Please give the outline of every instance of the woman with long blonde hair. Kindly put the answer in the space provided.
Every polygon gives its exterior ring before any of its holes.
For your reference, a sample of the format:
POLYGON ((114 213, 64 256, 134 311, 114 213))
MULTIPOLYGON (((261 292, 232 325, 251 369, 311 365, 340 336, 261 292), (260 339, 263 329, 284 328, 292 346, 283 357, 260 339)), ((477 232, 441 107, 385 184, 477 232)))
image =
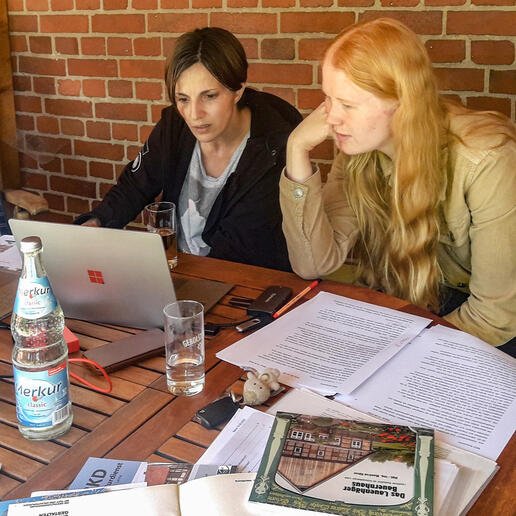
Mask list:
POLYGON ((347 261, 355 264, 355 281, 405 299, 442 315, 453 308, 445 317, 456 326, 494 345, 501 345, 516 336, 516 137, 516 128, 505 116, 492 112, 475 112, 440 98, 429 58, 423 45, 415 34, 400 22, 390 19, 379 19, 350 26, 332 42, 323 59, 322 85, 326 100, 292 132, 287 145, 287 164, 280 185, 283 226, 293 270, 305 278, 321 277, 338 269, 347 261), (339 150, 326 184, 322 186, 319 172, 310 163, 310 151, 328 137, 332 136, 339 150))

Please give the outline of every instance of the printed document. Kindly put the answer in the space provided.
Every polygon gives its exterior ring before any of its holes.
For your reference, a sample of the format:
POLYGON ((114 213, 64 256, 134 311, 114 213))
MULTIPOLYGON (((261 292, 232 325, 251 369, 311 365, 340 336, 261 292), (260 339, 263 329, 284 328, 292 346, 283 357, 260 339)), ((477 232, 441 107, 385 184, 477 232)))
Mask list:
POLYGON ((435 429, 437 438, 461 448, 496 460, 516 429, 516 359, 477 338, 463 332, 441 326, 437 326, 425 331, 373 376, 350 395, 336 397, 339 401, 383 419, 402 424, 418 425, 435 429))
POLYGON ((396 354, 428 325, 429 319, 321 291, 317 296, 268 325, 218 353, 217 357, 238 366, 260 370, 270 367, 279 369, 281 373, 280 382, 293 387, 304 387, 326 394, 349 393, 375 372, 379 367, 396 354))

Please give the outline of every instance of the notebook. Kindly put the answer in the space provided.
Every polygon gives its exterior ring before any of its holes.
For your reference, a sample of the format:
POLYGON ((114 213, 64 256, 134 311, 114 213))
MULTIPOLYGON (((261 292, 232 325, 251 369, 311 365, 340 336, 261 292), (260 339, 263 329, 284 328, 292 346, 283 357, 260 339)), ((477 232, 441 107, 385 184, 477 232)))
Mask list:
POLYGON ((158 234, 145 232, 25 220, 10 219, 9 224, 18 245, 22 239, 28 236, 40 236, 43 246, 42 259, 55 295, 64 311, 65 317, 145 329, 163 326, 163 306, 178 299, 192 299, 202 302, 206 312, 232 288, 231 284, 207 280, 185 279, 172 280, 161 238, 158 234))

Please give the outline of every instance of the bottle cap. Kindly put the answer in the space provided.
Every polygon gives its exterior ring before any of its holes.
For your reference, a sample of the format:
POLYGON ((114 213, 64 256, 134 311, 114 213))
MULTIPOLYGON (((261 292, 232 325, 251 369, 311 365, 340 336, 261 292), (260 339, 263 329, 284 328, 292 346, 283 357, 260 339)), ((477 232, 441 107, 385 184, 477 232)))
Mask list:
POLYGON ((22 240, 20 244, 20 249, 22 253, 36 251, 42 248, 42 244, 41 239, 37 236, 32 236, 22 239, 22 240))

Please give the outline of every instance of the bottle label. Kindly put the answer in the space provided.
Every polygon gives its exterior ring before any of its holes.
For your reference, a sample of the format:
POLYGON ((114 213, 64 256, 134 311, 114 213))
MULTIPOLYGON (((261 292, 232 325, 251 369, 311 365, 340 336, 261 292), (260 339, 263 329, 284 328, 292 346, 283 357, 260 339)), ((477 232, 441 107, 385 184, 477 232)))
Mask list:
POLYGON ((14 368, 14 375, 17 417, 20 424, 28 427, 37 428, 49 427, 58 424, 67 418, 71 410, 69 399, 68 376, 67 363, 65 361, 53 368, 42 371, 25 371, 14 368))
POLYGON ((20 278, 14 307, 14 311, 18 316, 29 319, 36 319, 52 312, 57 306, 57 302, 47 277, 38 278, 20 278))

